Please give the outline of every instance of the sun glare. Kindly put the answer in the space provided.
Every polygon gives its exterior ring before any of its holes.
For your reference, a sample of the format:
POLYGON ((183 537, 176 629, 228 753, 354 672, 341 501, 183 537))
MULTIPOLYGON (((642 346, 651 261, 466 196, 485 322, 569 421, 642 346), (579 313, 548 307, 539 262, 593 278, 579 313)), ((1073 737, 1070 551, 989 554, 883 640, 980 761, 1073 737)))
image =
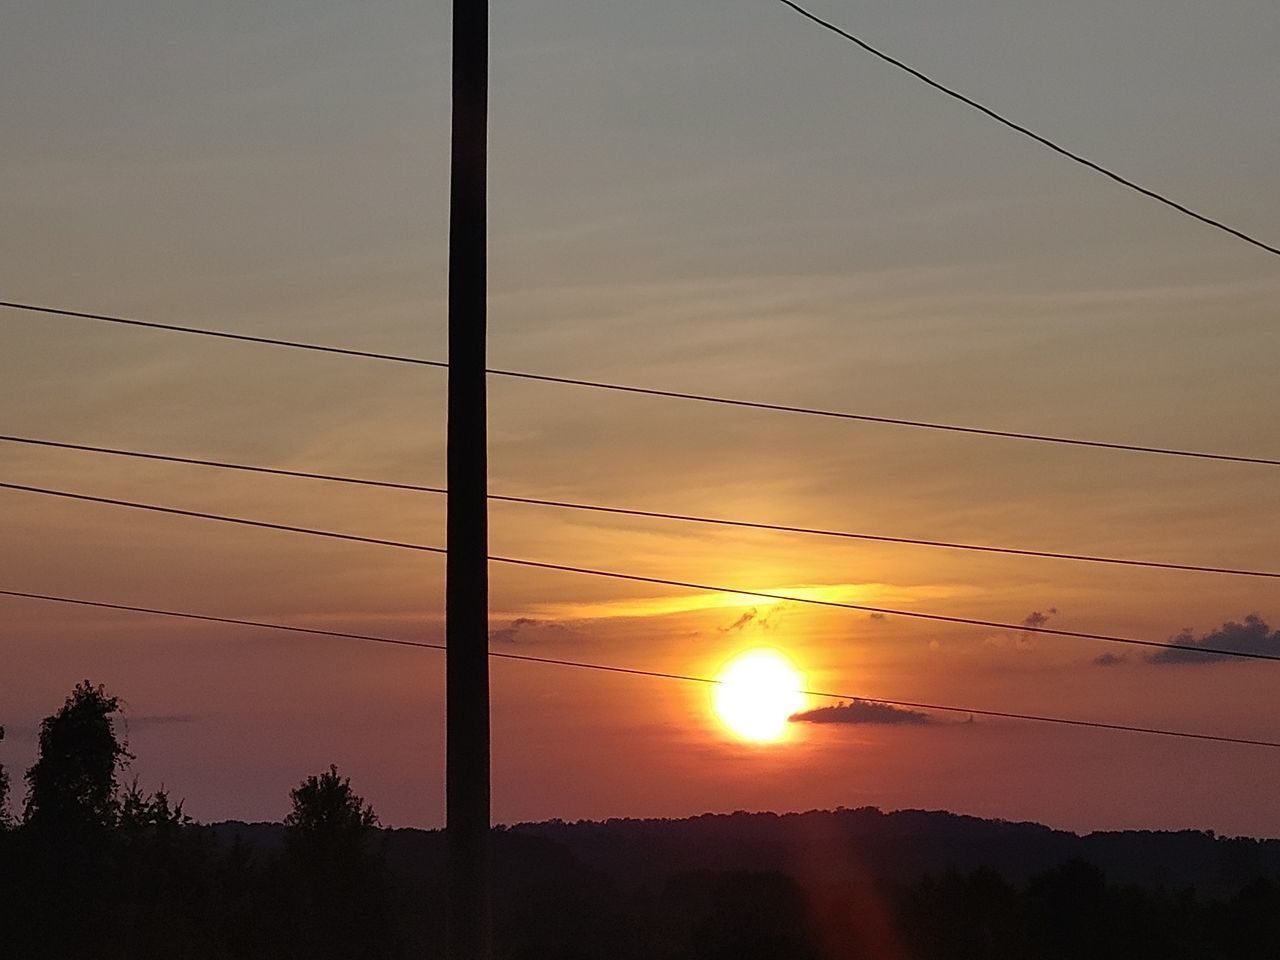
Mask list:
POLYGON ((756 742, 772 742, 780 740, 785 733, 789 717, 804 708, 803 677, 785 655, 774 649, 756 649, 739 654, 727 663, 720 672, 714 694, 714 705, 720 719, 737 737, 756 742))

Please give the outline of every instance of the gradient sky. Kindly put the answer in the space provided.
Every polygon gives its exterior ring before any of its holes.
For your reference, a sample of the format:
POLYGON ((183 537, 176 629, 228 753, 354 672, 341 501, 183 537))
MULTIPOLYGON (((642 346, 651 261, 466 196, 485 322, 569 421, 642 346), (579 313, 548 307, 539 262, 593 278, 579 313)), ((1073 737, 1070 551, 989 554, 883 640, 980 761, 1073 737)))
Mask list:
MULTIPOLYGON (((1276 457, 1280 284, 1277 260, 1079 169, 865 55, 770 0, 621 3, 501 0, 493 5, 491 360, 497 366, 885 415, 1276 457)), ((0 9, 0 298, 432 357, 444 357, 449 15, 446 3, 78 1, 0 9)), ((490 402, 493 491, 888 534, 1277 569, 1280 493, 1274 469, 1052 447, 495 381, 490 402)), ((1083 829, 1149 825, 1280 836, 1280 764, 1265 750, 1001 722, 796 726, 785 744, 752 747, 725 735, 702 687, 520 664, 494 664, 494 816, 497 821, 846 806, 935 807, 1083 829)), ((335 761, 390 824, 439 825, 443 813, 441 655, 5 600, 0 602, 0 761, 19 771, 32 761, 36 726, 84 676, 125 697, 141 784, 168 787, 200 819, 281 817, 295 782, 335 761)), ((1280 238, 1279 9, 1263 0, 1202 4, 937 0, 874 4, 815 0, 816 11, 1093 158, 1274 243, 1280 238)), ((1095 664, 1108 646, 790 606, 751 605, 718 596, 496 567, 493 574, 494 645, 521 652, 704 675, 757 643, 786 649, 814 688, 1275 739, 1277 669, 1263 664, 1095 664)), ((0 432, 425 483, 443 483, 444 375, 432 371, 0 311, 0 432)), ((1200 635, 1253 612, 1280 621, 1276 582, 846 543, 495 504, 491 546, 502 554, 765 590, 823 587, 825 596, 1009 622, 1055 608, 1051 626, 1165 640, 1187 627, 1200 635)), ((0 587, 432 640, 441 638, 442 559, 0 492, 0 587)), ((441 498, 0 445, 0 479, 436 544, 444 538, 441 498)))

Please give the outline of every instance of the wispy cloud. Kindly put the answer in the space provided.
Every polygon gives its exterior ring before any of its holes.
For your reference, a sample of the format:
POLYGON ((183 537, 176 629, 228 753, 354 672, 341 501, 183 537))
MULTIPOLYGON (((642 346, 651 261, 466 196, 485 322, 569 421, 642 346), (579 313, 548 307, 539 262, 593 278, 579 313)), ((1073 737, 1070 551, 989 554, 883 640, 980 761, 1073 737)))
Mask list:
POLYGON ((127 727, 132 728, 154 726, 162 726, 193 723, 201 719, 198 714, 172 714, 129 716, 124 717, 127 727))
POLYGON ((753 626, 763 631, 769 631, 775 629, 778 621, 787 609, 796 605, 783 602, 768 608, 762 615, 757 608, 753 607, 746 611, 730 624, 717 628, 718 632, 725 633, 736 631, 745 631, 749 626, 753 626))
POLYGON ((1118 655, 1111 653, 1104 653, 1094 658, 1091 662, 1095 665, 1105 667, 1117 666, 1128 662, 1128 658, 1122 655, 1118 655))
POLYGON ((724 633, 743 630, 757 618, 757 610, 753 607, 742 614, 734 621, 726 626, 717 628, 719 632, 724 633))
MULTIPOLYGON (((762 599, 759 595, 728 592, 691 592, 667 596, 538 605, 530 612, 547 619, 570 621, 574 620, 664 616, 709 610, 758 608, 762 599)), ((774 606, 775 610, 794 607, 786 598, 794 598, 803 603, 809 600, 863 604, 901 604, 905 606, 926 599, 949 599, 970 594, 969 588, 957 585, 915 585, 907 587, 878 582, 821 584, 805 583, 785 585, 764 584, 753 588, 768 594, 776 594, 783 598, 774 606)))
POLYGON ((490 638, 494 643, 507 644, 526 643, 571 638, 574 634, 573 629, 558 621, 525 617, 517 617, 507 627, 490 632, 490 638))

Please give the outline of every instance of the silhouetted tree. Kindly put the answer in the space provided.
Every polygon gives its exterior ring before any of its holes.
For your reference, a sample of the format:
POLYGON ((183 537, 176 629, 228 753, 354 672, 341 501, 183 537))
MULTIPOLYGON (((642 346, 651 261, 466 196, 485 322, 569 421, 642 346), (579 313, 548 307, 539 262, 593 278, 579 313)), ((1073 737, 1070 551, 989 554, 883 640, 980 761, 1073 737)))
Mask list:
POLYGON ((339 776, 336 766, 331 765, 326 773, 306 778, 300 786, 291 791, 292 809, 285 819, 286 843, 297 856, 312 861, 345 861, 365 853, 373 829, 379 824, 372 807, 352 790, 349 779, 339 776))
POLYGON ((13 891, 15 916, 21 917, 29 940, 24 948, 16 937, 12 955, 113 957, 102 944, 109 939, 121 896, 114 830, 118 821, 118 773, 131 756, 116 734, 112 720, 121 710, 120 700, 86 680, 76 686, 58 711, 41 721, 37 760, 25 775, 28 789, 21 828, 15 837, 14 854, 28 864, 27 876, 13 891))
POLYGON ((378 820, 371 806, 352 790, 349 778, 343 778, 332 764, 327 772, 307 778, 291 792, 292 810, 284 820, 286 864, 297 899, 292 912, 299 925, 293 945, 295 955, 309 958, 389 956, 389 906, 383 857, 372 845, 378 820))
POLYGON ((192 821, 183 811, 183 801, 173 805, 164 786, 149 796, 141 791, 135 778, 119 803, 118 826, 125 841, 149 840, 162 844, 171 843, 192 821))
POLYGON ((24 815, 24 822, 35 830, 56 831, 64 835, 105 830, 115 825, 118 813, 118 772, 132 757, 116 734, 111 718, 122 710, 119 698, 106 694, 102 685, 95 686, 86 680, 77 685, 60 710, 43 720, 40 728, 38 760, 25 774, 29 789, 24 815))
MULTIPOLYGON (((8 807, 8 797, 10 785, 8 773, 3 764, 0 764, 0 830, 6 829, 12 825, 8 807)), ((4 740, 4 727, 0 725, 0 741, 4 740)))

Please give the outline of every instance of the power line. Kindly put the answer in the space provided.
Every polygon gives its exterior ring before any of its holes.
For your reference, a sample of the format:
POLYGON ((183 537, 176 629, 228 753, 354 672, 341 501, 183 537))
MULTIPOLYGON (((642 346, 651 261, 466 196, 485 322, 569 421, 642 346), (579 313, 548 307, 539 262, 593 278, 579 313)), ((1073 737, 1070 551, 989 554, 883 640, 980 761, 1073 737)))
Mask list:
MULTIPOLYGON (((1280 458, 1226 454, 1156 446, 1113 442, 882 416, 645 387, 511 370, 488 368, 488 375, 504 378, 735 407, 884 425, 1097 449, 1266 466, 1280 466, 1280 458)), ((184 326, 0 300, 0 307, 49 315, 91 320, 217 338, 444 369, 449 365, 445 362, 410 356, 367 351, 184 326)))
MULTIPOLYGON (((487 559, 494 563, 700 591, 753 597, 771 600, 889 615, 959 625, 977 626, 1008 631, 1090 640, 1159 649, 1169 649, 1205 655, 1280 662, 1280 655, 1229 649, 1209 648, 1134 638, 915 611, 714 585, 539 561, 490 555, 487 559)), ((0 481, 0 488, 48 496, 287 532, 338 540, 446 555, 446 548, 261 521, 204 512, 179 509, 113 498, 108 498, 0 481)))
POLYGON ((188 510, 119 499, 94 496, 31 486, 0 482, 0 488, 86 502, 123 507, 179 516, 272 530, 353 542, 369 545, 386 546, 445 555, 445 548, 329 531, 205 512, 188 510))
POLYGON ((675 391, 616 384, 582 379, 500 370, 489 370, 492 375, 563 385, 577 386, 626 393, 826 418, 915 428, 1005 439, 1012 439, 1082 447, 1261 465, 1280 466, 1280 459, 1233 455, 1066 437, 870 415, 675 391))
MULTIPOLYGON (((489 500, 518 504, 596 513, 844 539, 981 552, 997 554, 1189 572, 1207 573, 1262 578, 1280 578, 1280 572, 1058 552, 893 536, 703 516, 519 496, 489 494, 489 500)), ((0 441, 124 457, 296 478, 443 495, 448 489, 441 487, 270 467, 9 435, 0 435, 0 441)))
POLYGON ((1132 180, 1080 155, 1012 120, 979 102, 939 82, 917 69, 881 50, 851 33, 811 12, 792 0, 779 0, 783 4, 807 19, 852 43, 883 61, 909 74, 934 89, 978 111, 1001 124, 1027 137, 1061 155, 1142 195, 1159 202, 1186 216, 1231 235, 1271 254, 1280 256, 1280 249, 1215 219, 1200 213, 1163 194, 1139 184, 1132 180))
MULTIPOLYGON (((1206 734, 1185 731, 938 704, 811 690, 798 691, 815 698, 876 703, 907 709, 923 710, 1079 727, 1272 748, 1280 748, 1280 742, 1206 734)), ((0 595, 4 596, 190 620, 251 627, 334 638, 444 651, 445 645, 350 632, 336 631, 244 619, 215 616, 4 589, 0 589, 0 595)), ((716 685, 724 682, 712 678, 571 660, 489 651, 488 656, 492 658, 634 676, 716 685)))
MULTIPOLYGON (((441 487, 303 471, 225 461, 83 444, 11 435, 0 435, 0 442, 6 442, 148 460, 294 478, 327 481, 346 484, 437 494, 447 494, 447 488, 441 487)), ((491 495, 490 499, 499 499, 491 495)))
POLYGON ((496 500, 539 506, 656 519, 833 538, 904 545, 920 546, 1007 555, 1180 571, 1266 578, 1280 578, 1280 572, 1242 569, 1045 551, 894 536, 701 516, 520 497, 494 496, 496 500))
POLYGON ((69 318, 84 319, 148 329, 188 334, 256 344, 276 346, 355 357, 448 369, 446 362, 381 353, 231 332, 156 322, 124 317, 14 302, 0 301, 0 307, 69 318))

